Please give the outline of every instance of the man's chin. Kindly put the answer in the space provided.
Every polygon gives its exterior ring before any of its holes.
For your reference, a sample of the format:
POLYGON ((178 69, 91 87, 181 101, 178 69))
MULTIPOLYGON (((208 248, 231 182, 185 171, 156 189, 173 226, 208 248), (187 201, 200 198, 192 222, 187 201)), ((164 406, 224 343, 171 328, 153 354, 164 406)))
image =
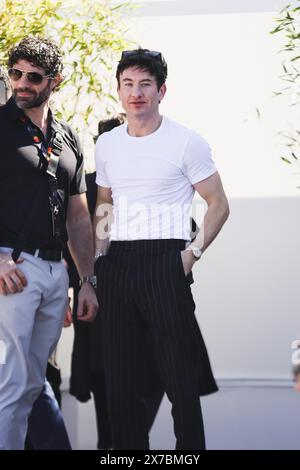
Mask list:
POLYGON ((27 109, 35 107, 35 100, 26 98, 16 97, 15 96, 15 101, 17 105, 20 109, 27 109))
POLYGON ((127 113, 129 114, 133 117, 137 118, 141 118, 142 117, 147 116, 147 111, 144 109, 133 109, 135 110, 131 110, 127 113))
POLYGON ((15 101, 18 107, 24 109, 22 108, 27 108, 32 106, 32 98, 22 98, 18 96, 15 96, 15 101))

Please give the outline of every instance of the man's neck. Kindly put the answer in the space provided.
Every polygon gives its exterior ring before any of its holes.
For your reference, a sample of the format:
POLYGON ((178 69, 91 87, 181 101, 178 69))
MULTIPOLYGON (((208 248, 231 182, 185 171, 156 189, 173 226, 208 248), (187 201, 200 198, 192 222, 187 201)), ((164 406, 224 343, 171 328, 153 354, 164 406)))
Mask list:
POLYGON ((160 126, 162 122, 163 116, 157 113, 155 116, 148 117, 144 119, 140 117, 136 118, 128 116, 128 134, 133 137, 141 137, 149 135, 155 132, 160 126))
POLYGON ((24 112, 35 125, 40 128, 44 135, 46 136, 47 132, 48 118, 49 105, 48 103, 44 103, 40 106, 35 108, 32 108, 24 109, 24 112))

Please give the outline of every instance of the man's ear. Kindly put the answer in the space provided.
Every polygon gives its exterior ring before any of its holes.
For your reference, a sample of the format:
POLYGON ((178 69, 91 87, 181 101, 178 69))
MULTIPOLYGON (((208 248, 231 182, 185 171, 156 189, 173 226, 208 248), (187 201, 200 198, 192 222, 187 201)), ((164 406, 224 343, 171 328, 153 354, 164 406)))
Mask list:
POLYGON ((165 95, 167 90, 166 84, 164 83, 161 87, 159 91, 159 103, 161 102, 165 95))
POLYGON ((52 80, 52 90, 58 89, 61 83, 63 82, 64 78, 62 74, 61 73, 57 73, 55 77, 52 80))

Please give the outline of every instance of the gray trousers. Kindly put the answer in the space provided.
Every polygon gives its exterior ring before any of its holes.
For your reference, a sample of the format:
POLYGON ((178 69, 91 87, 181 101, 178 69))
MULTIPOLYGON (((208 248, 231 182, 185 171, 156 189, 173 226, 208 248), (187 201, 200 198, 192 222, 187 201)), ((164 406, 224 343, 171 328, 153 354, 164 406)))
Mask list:
MULTIPOLYGON (((50 262, 23 252, 21 256, 25 261, 17 266, 23 272, 27 279, 27 285, 21 293, 10 294, 5 296, 0 294, 0 450, 23 450, 27 426, 27 420, 34 402, 40 393, 44 384, 47 362, 50 355, 55 347, 60 336, 68 300, 67 294, 69 282, 67 270, 62 262, 50 262)), ((12 252, 11 248, 0 248, 0 252, 4 253, 12 252)))

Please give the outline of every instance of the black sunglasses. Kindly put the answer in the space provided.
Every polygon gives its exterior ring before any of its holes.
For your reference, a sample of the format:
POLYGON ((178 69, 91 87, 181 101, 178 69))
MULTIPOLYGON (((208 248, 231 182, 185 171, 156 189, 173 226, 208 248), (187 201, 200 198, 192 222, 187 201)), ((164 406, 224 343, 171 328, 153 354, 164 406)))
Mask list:
POLYGON ((27 78, 27 79, 30 83, 38 85, 42 82, 44 78, 54 78, 50 75, 43 75, 37 72, 30 72, 21 70, 14 68, 9 68, 8 71, 8 75, 12 81, 16 81, 20 80, 23 74, 25 74, 27 78))
POLYGON ((156 59, 162 62, 162 56, 161 52, 148 50, 140 49, 135 49, 137 50, 133 50, 123 51, 121 57, 121 61, 126 58, 134 56, 139 56, 139 55, 143 56, 148 56, 156 59))

